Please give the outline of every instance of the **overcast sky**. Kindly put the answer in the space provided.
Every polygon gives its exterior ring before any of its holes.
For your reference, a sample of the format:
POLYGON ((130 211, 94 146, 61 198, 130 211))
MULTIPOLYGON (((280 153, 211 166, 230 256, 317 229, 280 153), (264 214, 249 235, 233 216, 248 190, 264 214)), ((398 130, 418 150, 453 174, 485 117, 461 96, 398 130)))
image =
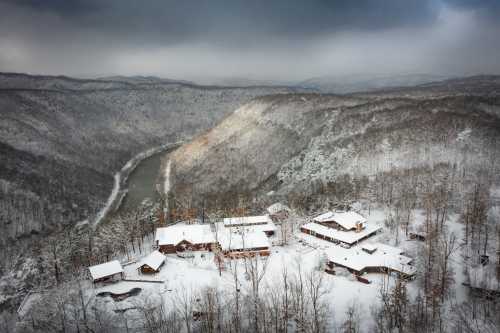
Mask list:
POLYGON ((0 71, 81 76, 128 75, 150 75, 191 80, 203 80, 207 78, 239 77, 263 80, 294 81, 326 75, 426 73, 452 75, 469 75, 483 73, 500 74, 500 0, 353 0, 349 1, 321 0, 152 0, 0 0, 0 71))

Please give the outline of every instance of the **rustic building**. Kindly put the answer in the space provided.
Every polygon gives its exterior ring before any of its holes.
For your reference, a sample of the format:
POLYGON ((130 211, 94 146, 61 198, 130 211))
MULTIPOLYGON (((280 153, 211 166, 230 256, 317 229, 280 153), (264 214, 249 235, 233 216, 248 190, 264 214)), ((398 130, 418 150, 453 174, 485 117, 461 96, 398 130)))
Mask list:
POLYGON ((233 217, 224 219, 223 223, 226 228, 230 228, 239 229, 240 231, 249 233, 252 232, 264 232, 267 236, 271 236, 275 234, 277 228, 271 218, 267 215, 260 216, 255 216, 233 217))
POLYGON ((202 250, 211 252, 212 246, 216 245, 216 241, 209 224, 193 224, 189 225, 183 224, 178 224, 171 226, 156 229, 155 242, 158 250, 163 253, 170 253, 183 252, 187 250, 197 251, 202 250))
POLYGON ((389 274, 394 272, 404 278, 412 278, 416 272, 415 268, 411 264, 413 260, 409 257, 403 255, 403 250, 380 243, 367 247, 373 252, 369 253, 363 248, 350 249, 336 248, 327 250, 328 262, 328 267, 333 268, 338 267, 342 267, 348 270, 357 276, 367 273, 382 273, 389 274))
POLYGON ((89 267, 90 274, 92 279, 94 283, 106 281, 118 278, 123 278, 123 269, 119 261, 115 260, 112 261, 93 266, 89 267))
POLYGON ((160 271, 160 268, 164 265, 166 258, 166 256, 157 250, 156 250, 142 260, 139 268, 142 273, 156 273, 160 271))

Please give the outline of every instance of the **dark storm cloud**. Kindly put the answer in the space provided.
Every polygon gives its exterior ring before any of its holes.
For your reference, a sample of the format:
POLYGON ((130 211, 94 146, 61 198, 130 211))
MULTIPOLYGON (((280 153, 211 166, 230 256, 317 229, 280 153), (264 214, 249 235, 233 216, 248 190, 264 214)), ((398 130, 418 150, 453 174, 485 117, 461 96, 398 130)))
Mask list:
POLYGON ((39 0, 8 1, 17 8, 42 13, 52 13, 65 21, 70 31, 84 27, 120 38, 162 44, 190 39, 209 39, 230 44, 246 43, 247 39, 262 42, 273 36, 292 39, 307 38, 342 30, 382 29, 396 27, 425 24, 435 19, 434 1, 418 0, 363 0, 359 1, 297 0, 226 0, 198 0, 194 1, 164 0, 145 1, 125 0, 99 1, 95 0, 39 0))
POLYGON ((500 63, 495 59, 500 50, 500 0, 365 0, 351 1, 319 0, 163 0, 140 1, 130 0, 0 0, 0 70, 94 75, 105 74, 150 74, 192 79, 194 75, 243 76, 289 79, 316 75, 373 71, 380 70, 389 73, 443 71, 454 73, 500 71, 500 63))

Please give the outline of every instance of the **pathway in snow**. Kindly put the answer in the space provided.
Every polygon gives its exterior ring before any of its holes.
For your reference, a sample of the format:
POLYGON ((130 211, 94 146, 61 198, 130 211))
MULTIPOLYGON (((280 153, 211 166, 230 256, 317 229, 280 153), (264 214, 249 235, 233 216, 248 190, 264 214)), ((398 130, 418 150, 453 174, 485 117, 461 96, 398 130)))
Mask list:
POLYGON ((165 195, 167 196, 170 190, 171 182, 170 184, 171 165, 171 160, 169 159, 166 165, 164 172, 164 176, 165 180, 164 181, 164 185, 163 190, 165 195))

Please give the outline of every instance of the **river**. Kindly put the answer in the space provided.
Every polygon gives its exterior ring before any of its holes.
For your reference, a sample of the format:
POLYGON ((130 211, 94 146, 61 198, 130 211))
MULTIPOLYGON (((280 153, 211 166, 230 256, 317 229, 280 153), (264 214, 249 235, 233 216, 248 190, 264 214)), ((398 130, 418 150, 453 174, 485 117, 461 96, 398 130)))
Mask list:
POLYGON ((126 186, 128 191, 117 210, 117 213, 121 213, 137 209, 143 200, 148 198, 154 201, 158 198, 158 194, 156 190, 156 185, 160 170, 161 160, 167 152, 159 152, 141 161, 130 174, 126 182, 126 186))
POLYGON ((127 162, 121 170, 114 175, 115 183, 112 191, 106 203, 97 214, 92 223, 95 228, 101 221, 106 220, 109 216, 136 210, 145 199, 157 200, 158 196, 156 189, 157 180, 160 173, 160 168, 162 157, 174 150, 182 143, 176 142, 147 150, 137 155, 127 162))

